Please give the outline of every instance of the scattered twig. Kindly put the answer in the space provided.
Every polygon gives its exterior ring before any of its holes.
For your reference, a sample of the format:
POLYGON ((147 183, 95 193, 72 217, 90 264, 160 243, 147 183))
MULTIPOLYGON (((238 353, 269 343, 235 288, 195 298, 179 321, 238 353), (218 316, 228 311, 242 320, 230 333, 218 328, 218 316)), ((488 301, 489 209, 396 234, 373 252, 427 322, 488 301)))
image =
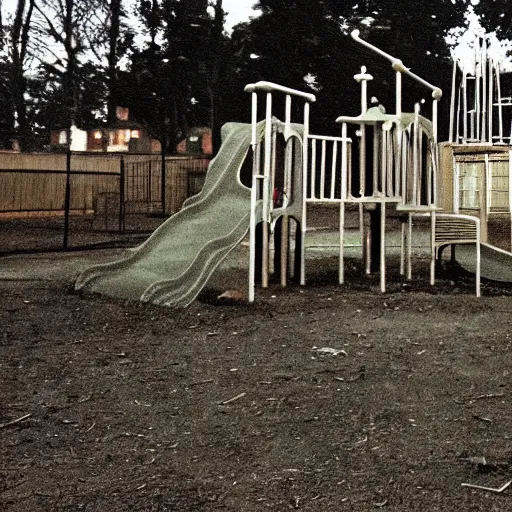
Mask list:
POLYGON ((32 416, 31 412, 27 414, 22 416, 18 418, 3 424, 0 424, 0 428, 5 428, 16 424, 32 416))
POLYGON ((92 430, 92 429, 96 424, 94 421, 93 424, 85 431, 86 433, 92 430))
POLYGON ((222 405, 226 405, 239 399, 244 397, 246 395, 246 391, 227 400, 223 401, 218 404, 222 405))
POLYGON ((24 479, 20 481, 11 486, 6 488, 1 491, 1 493, 3 493, 16 488, 22 485, 29 480, 26 479, 24 479))
POLYGON ((474 418, 485 422, 492 423, 492 419, 489 418, 476 415, 473 415, 474 418))
POLYGON ((503 397, 504 395, 504 393, 490 393, 486 394, 480 395, 474 398, 474 400, 488 399, 495 398, 503 397))
POLYGON ((190 387, 210 383, 214 381, 213 379, 212 379, 201 380, 203 381, 193 382, 188 385, 188 387, 190 387))
POLYGON ((501 493, 506 489, 512 484, 512 480, 508 481, 504 485, 499 488, 493 488, 466 483, 465 483, 460 484, 464 487, 479 489, 491 492, 500 493, 501 493))

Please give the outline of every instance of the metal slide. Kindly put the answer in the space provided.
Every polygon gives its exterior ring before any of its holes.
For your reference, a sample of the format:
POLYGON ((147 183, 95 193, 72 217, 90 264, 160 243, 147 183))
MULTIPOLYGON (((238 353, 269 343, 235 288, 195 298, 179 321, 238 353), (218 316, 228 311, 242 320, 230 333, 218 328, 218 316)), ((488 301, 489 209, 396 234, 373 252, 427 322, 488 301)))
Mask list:
MULTIPOLYGON (((188 200, 182 209, 159 227, 145 243, 140 246, 127 259, 90 268, 79 277, 75 285, 75 289, 121 298, 172 306, 186 306, 194 300, 205 285, 215 269, 222 261, 245 237, 249 229, 251 200, 251 190, 240 182, 239 172, 251 145, 251 124, 229 123, 223 127, 223 143, 217 156, 210 163, 204 187, 200 194, 188 200)), ((261 122, 258 126, 261 138, 263 127, 261 122)))
MULTIPOLYGON (((485 243, 481 243, 481 276, 490 280, 504 282, 512 282, 512 253, 503 250, 491 245, 485 243)), ((456 260, 465 270, 474 273, 476 268, 476 249, 474 245, 458 245, 456 248, 456 260)))

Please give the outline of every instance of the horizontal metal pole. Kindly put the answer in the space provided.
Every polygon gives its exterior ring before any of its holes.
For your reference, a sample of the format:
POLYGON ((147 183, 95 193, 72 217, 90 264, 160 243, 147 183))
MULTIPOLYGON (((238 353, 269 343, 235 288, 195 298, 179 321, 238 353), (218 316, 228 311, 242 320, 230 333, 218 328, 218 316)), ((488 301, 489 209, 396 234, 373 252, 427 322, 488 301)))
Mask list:
POLYGON ((409 76, 433 91, 431 96, 435 99, 440 99, 442 96, 442 90, 438 87, 431 84, 408 69, 399 58, 394 57, 359 37, 359 30, 354 30, 351 34, 352 38, 356 41, 382 56, 390 61, 394 70, 409 76))
POLYGON ((286 94, 303 98, 309 102, 315 102, 317 97, 313 94, 300 91, 279 85, 271 82, 264 81, 260 81, 253 84, 249 84, 244 88, 245 92, 251 93, 256 91, 273 92, 280 92, 286 94))
POLYGON ((308 139, 320 140, 331 141, 343 142, 344 141, 348 142, 352 142, 352 138, 347 138, 331 136, 312 135, 308 135, 308 139))

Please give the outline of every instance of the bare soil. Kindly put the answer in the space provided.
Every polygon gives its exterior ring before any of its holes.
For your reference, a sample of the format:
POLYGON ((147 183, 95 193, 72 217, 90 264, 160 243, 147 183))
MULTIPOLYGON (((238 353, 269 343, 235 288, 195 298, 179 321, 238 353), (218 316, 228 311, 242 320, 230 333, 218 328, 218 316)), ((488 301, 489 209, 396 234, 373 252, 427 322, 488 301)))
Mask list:
MULTIPOLYGON (((271 285, 267 290, 258 290, 255 305, 216 299, 223 287, 210 288, 186 311, 75 293, 72 284, 77 274, 92 263, 118 257, 118 252, 90 252, 1 257, 0 268, 15 270, 0 280, 0 510, 5 511, 282 511, 512 511, 512 486, 500 493, 462 486, 466 483, 498 488, 512 479, 512 337, 512 300, 510 287, 483 282, 481 300, 474 297, 474 279, 446 267, 435 289, 427 285, 428 261, 416 262, 414 282, 405 284, 391 264, 389 293, 378 293, 378 276, 365 277, 357 260, 347 264, 347 285, 336 287, 336 262, 326 257, 310 263, 308 287, 271 285)), ((216 281, 232 287, 245 276, 234 270, 216 281)))

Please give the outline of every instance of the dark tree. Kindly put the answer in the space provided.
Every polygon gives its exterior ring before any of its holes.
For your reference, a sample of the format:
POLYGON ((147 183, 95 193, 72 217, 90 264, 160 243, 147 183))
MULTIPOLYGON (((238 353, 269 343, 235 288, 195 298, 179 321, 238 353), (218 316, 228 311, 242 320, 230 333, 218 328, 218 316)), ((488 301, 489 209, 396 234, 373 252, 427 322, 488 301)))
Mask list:
POLYGON ((208 0, 141 0, 138 12, 147 36, 146 44, 142 50, 134 49, 128 73, 122 73, 122 78, 119 82, 119 96, 130 109, 134 118, 145 125, 151 134, 161 142, 164 151, 173 152, 176 145, 186 134, 191 126, 214 126, 217 118, 216 109, 219 83, 218 76, 221 59, 220 49, 224 41, 222 31, 224 14, 220 0, 215 3, 213 16, 208 12, 208 0))

